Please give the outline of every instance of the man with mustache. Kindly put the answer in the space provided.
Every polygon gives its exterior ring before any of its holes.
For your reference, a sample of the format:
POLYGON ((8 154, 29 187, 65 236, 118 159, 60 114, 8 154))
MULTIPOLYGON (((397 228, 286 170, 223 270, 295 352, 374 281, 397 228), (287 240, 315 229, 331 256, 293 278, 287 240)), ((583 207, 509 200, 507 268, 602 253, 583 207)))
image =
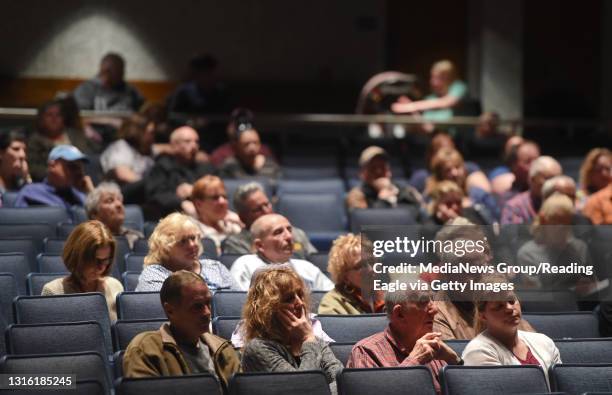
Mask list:
POLYGON ((300 259, 292 259, 294 244, 292 226, 285 216, 277 214, 267 214, 260 217, 252 223, 251 230, 253 237, 253 249, 256 253, 240 257, 233 263, 230 272, 237 283, 240 290, 248 290, 253 273, 258 269, 269 264, 288 264, 300 275, 308 287, 312 290, 331 290, 334 286, 333 282, 314 265, 308 261, 300 259))
POLYGON ((209 333, 211 314, 210 304, 212 295, 202 277, 192 272, 181 270, 172 274, 165 280, 160 292, 160 300, 170 323, 164 323, 158 331, 150 331, 139 334, 129 344, 123 360, 124 376, 129 378, 183 375, 209 373, 216 377, 226 390, 230 376, 239 371, 240 360, 229 341, 209 333))

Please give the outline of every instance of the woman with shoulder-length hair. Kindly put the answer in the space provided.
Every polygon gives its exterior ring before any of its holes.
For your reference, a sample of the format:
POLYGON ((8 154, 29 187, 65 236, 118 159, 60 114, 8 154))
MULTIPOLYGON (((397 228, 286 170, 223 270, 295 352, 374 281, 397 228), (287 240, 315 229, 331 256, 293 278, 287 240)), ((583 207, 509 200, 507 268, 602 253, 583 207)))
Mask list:
MULTIPOLYGON (((498 292, 490 291, 476 292, 474 300, 475 308, 475 320, 478 335, 468 343, 462 355, 465 365, 539 365, 547 376, 548 369, 552 364, 561 363, 559 351, 552 340, 544 334, 519 330, 522 314, 520 302, 512 290, 498 292)), ((504 276, 496 274, 485 276, 480 281, 484 283, 497 284, 508 283, 508 279, 504 276)))
POLYGON ((371 267, 362 257, 362 236, 350 233, 339 237, 335 240, 329 254, 328 269, 335 284, 335 288, 326 293, 319 304, 318 314, 349 314, 382 313, 384 309, 384 296, 379 292, 375 293, 372 289, 373 272, 371 267))
POLYGON ((42 292, 42 296, 92 292, 100 292, 105 296, 107 303, 111 320, 116 320, 116 307, 115 302, 117 294, 123 291, 123 287, 117 279, 109 276, 112 270, 116 248, 116 243, 109 229, 102 222, 95 220, 91 220, 78 225, 69 236, 65 244, 62 257, 64 263, 71 275, 54 280, 44 285, 42 292))
POLYGON ((195 220, 185 214, 173 213, 160 220, 149 239, 149 252, 144 260, 144 268, 139 278, 136 291, 159 291, 165 280, 170 274, 179 270, 188 270, 200 275, 206 282, 210 290, 237 288, 228 270, 224 265, 217 261, 200 257, 203 251, 200 232, 195 220))
POLYGON ((242 367, 245 372, 281 372, 311 370, 322 370, 334 390, 336 374, 342 370, 342 364, 335 356, 325 341, 315 337, 309 315, 310 307, 309 291, 300 276, 288 266, 280 265, 254 273, 242 316, 244 320, 243 331, 247 343, 243 350, 242 367))
POLYGON ((577 209, 581 210, 590 196, 604 188, 612 181, 612 152, 606 148, 593 148, 586 156, 580 168, 580 188, 577 194, 577 209))

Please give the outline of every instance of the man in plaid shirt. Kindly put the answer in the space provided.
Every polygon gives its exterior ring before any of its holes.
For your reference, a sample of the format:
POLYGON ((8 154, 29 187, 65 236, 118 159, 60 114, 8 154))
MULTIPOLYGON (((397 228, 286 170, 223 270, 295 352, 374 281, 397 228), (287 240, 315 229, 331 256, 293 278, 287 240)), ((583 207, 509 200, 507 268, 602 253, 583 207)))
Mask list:
POLYGON ((440 369, 447 364, 463 364, 461 358, 447 345, 441 339, 441 334, 432 331, 434 317, 437 309, 429 293, 413 291, 388 292, 385 296, 385 303, 389 324, 385 330, 362 340, 355 344, 346 367, 353 368, 404 367, 419 365, 426 365, 432 373, 435 388, 439 394, 440 388, 438 378, 440 369))

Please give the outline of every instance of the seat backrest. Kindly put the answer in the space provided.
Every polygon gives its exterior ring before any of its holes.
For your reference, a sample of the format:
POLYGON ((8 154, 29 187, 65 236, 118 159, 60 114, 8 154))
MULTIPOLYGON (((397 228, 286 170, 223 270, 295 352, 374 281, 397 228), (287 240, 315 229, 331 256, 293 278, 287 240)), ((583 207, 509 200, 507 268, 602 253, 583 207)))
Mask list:
POLYGON ((119 380, 116 385, 116 395, 139 395, 143 394, 152 395, 180 394, 185 395, 195 395, 208 394, 213 395, 217 394, 221 395, 220 385, 216 378, 209 374, 199 374, 195 375, 190 375, 170 377, 132 378, 123 378, 119 380))
POLYGON ((67 238, 77 225, 75 223, 71 222, 64 222, 57 225, 57 236, 61 238, 67 238))
POLYGON ((165 319, 166 317, 162 306, 160 300, 159 292, 122 292, 117 297, 117 311, 118 319, 128 320, 143 319, 165 319))
POLYGON ((209 259, 213 259, 216 260, 218 259, 218 255, 217 248, 215 242, 210 238, 206 237, 202 239, 203 253, 202 255, 209 259))
POLYGON ((28 237, 32 239, 36 247, 41 251, 43 247, 43 242, 45 238, 56 236, 56 226, 48 223, 33 222, 29 223, 0 223, 0 238, 24 237, 28 237))
POLYGON ((277 212, 287 217, 293 225, 301 228, 307 232, 334 231, 344 231, 346 228, 346 216, 344 207, 344 203, 341 197, 334 194, 284 194, 279 200, 277 207, 277 212))
POLYGON ((282 394, 303 395, 330 395, 330 390, 325 377, 321 371, 300 371, 298 372, 268 373, 238 373, 230 380, 229 389, 230 395, 278 395, 282 394))
POLYGON ((137 239, 134 244, 133 248, 133 252, 137 254, 141 254, 145 255, 147 254, 149 250, 148 241, 147 239, 137 239))
POLYGON ((16 324, 28 324, 51 323, 85 321, 94 321, 99 323, 103 330, 106 349, 111 351, 112 347, 112 342, 110 328, 110 319, 105 297, 100 293, 83 293, 79 294, 56 295, 50 296, 19 296, 13 303, 16 324))
POLYGON ((47 374, 74 374, 79 381, 86 380, 90 380, 98 382, 102 384, 104 389, 103 394, 110 394, 110 377, 108 373, 107 364, 103 356, 94 352, 81 352, 76 353, 21 355, 7 355, 0 360, 0 373, 5 374, 39 374, 43 372, 47 374))
POLYGON ((38 268, 37 272, 42 273, 68 273, 68 270, 63 262, 62 255, 60 254, 41 253, 37 257, 38 264, 38 268))
POLYGON ((213 295, 212 302, 212 313, 213 317, 224 316, 241 316, 243 306, 246 300, 247 292, 241 291, 218 291, 213 295))
POLYGON ((10 324, 14 322, 14 316, 12 304, 14 299, 18 294, 18 286, 15 277, 14 273, 0 272, 0 314, 6 323, 3 324, 10 324))
POLYGON ((572 394, 582 394, 587 392, 602 393, 608 393, 612 392, 612 364, 557 364, 550 368, 551 390, 572 394))
POLYGON ((0 239, 0 253, 23 253, 26 258, 30 268, 30 272, 37 272, 38 270, 37 260, 36 258, 40 250, 31 238, 7 238, 5 239, 0 239))
POLYGON ((313 165, 315 164, 307 166, 302 165, 296 166, 288 166, 286 165, 282 166, 282 174, 284 178, 295 181, 298 180, 317 180, 321 178, 328 179, 336 179, 340 176, 340 172, 335 164, 321 165, 313 165))
POLYGON ((416 225, 416 221, 412 213, 406 208, 397 207, 399 208, 379 208, 357 209, 351 210, 349 215, 350 219, 350 231, 357 234, 362 231, 363 226, 379 225, 390 226, 412 225, 416 225))
POLYGON ((440 376, 440 382, 443 393, 455 395, 492 394, 502 393, 504 394, 517 393, 548 393, 548 388, 546 379, 543 371, 539 366, 531 365, 501 366, 465 366, 449 365, 442 368, 440 376))
POLYGON ((106 349, 103 330, 100 324, 94 321, 47 324, 19 324, 11 325, 6 329, 7 349, 8 353, 17 355, 32 354, 71 353, 73 352, 94 351, 102 355, 110 356, 113 349, 106 349))
POLYGON ((46 223, 54 227, 54 231, 57 224, 64 222, 71 222, 72 220, 70 213, 66 209, 61 207, 41 206, 35 206, 37 207, 19 208, 8 208, 4 207, 0 208, 0 224, 11 223, 13 224, 18 223, 46 223))
POLYGON ((121 280, 121 273, 126 272, 125 263, 125 255, 132 252, 128 242, 126 238, 121 236, 116 236, 114 237, 116 244, 115 258, 115 262, 112 273, 114 278, 121 280))
POLYGON ((462 355, 463 351, 468 343, 469 343, 469 340, 463 340, 456 339, 452 340, 449 340, 443 341, 452 348, 457 354, 458 355, 462 355))
POLYGON ((18 294, 24 295, 27 293, 26 284, 26 279, 28 274, 31 270, 25 255, 22 253, 17 252, 13 253, 0 253, 0 272, 11 273, 14 275, 14 280, 16 281, 18 294))
POLYGON ((558 313, 537 313, 539 314, 527 313, 522 317, 533 326, 537 331, 545 334, 553 339, 574 338, 595 338, 600 337, 597 317, 593 313, 587 312, 562 312, 558 313))
POLYGON ((213 333, 227 340, 231 340, 232 334, 241 319, 240 316, 233 316, 229 317, 215 317, 212 322, 212 327, 213 333))
POLYGON ((17 192, 8 191, 1 194, 0 195, 0 199, 2 202, 2 207, 7 208, 12 208, 17 200, 18 192, 17 192))
POLYGON ((125 352, 124 350, 121 350, 114 353, 113 359, 114 371, 113 371, 115 379, 123 377, 123 368, 122 364, 125 352))
POLYGON ((344 369, 337 379, 338 391, 338 395, 349 395, 353 394, 368 395, 379 395, 383 390, 385 395, 399 395, 403 394, 426 395, 435 395, 436 393, 431 373, 427 367, 423 366, 412 366, 414 367, 394 368, 358 369, 344 369))
POLYGON ((331 338, 338 342, 356 342, 362 339, 384 330, 387 324, 387 317, 383 314, 363 314, 361 315, 318 315, 317 319, 321 322, 322 328, 331 338))
POLYGON ((142 272, 144 264, 144 259, 146 255, 141 254, 137 253, 130 253, 125 255, 125 271, 136 272, 142 272))
POLYGON ((129 228, 136 230, 143 233, 144 227, 144 217, 142 209, 139 205, 135 204, 127 204, 124 206, 125 210, 125 218, 124 222, 130 224, 129 228))
POLYGON ((328 291, 311 291, 310 297, 311 301, 311 311, 316 314, 317 313, 320 302, 327 292, 328 291))
POLYGON ((135 291, 139 278, 141 272, 131 271, 127 271, 122 274, 122 281, 125 292, 126 291, 130 292, 135 291))
POLYGON ((346 365, 350 356, 352 352, 352 349, 355 343, 351 342, 341 343, 333 342, 328 344, 332 351, 338 360, 344 365, 346 365))
POLYGON ((27 277, 27 295, 33 295, 31 296, 41 295, 42 290, 45 284, 58 278, 66 276, 66 273, 29 273, 27 277))
POLYGON ((575 292, 569 291, 519 291, 517 294, 521 304, 521 309, 524 313, 551 312, 562 312, 577 311, 578 307, 575 292))
POLYGON ((561 359, 564 364, 577 363, 612 363, 612 338, 602 338, 598 339, 570 339, 556 340, 555 344, 559 350, 561 359))
POLYGON ((308 256, 308 261, 309 261, 319 268, 322 272, 327 273, 328 262, 329 258, 329 254, 325 252, 317 252, 319 253, 312 254, 308 256))
POLYGON ((125 350, 133 338, 140 333, 148 331, 155 331, 159 329, 163 323, 167 321, 166 319, 154 319, 152 320, 119 320, 114 323, 112 327, 113 343, 115 351, 125 350))
POLYGON ((297 194, 330 193, 342 197, 345 192, 345 185, 342 179, 338 178, 325 178, 327 179, 305 180, 279 180, 278 184, 277 195, 282 197, 283 194, 297 194))
MULTIPOLYGON (((66 243, 66 239, 62 237, 49 237, 44 240, 43 245, 43 249, 42 249, 44 253, 58 255, 62 255, 65 243, 66 243)), ((73 225, 72 223, 68 225, 73 225)))
POLYGON ((219 257, 219 261, 225 266, 229 269, 231 269, 231 267, 234 261, 241 256, 243 255, 241 254, 223 254, 219 257))

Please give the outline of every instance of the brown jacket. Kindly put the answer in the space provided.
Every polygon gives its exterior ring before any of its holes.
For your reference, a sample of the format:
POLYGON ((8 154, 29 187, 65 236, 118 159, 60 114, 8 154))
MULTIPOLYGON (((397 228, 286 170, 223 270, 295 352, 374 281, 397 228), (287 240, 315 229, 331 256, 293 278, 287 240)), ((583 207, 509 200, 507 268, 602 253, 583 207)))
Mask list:
POLYGON ((367 313, 357 301, 340 292, 335 288, 323 295, 318 308, 318 314, 341 314, 354 315, 367 313))
MULTIPOLYGON (((150 331, 139 334, 131 341, 125 353, 123 360, 124 377, 133 378, 163 376, 177 376, 191 374, 189 366, 180 351, 170 331, 167 322, 157 331, 150 331)), ((224 388, 227 389, 228 382, 232 375, 240 370, 240 358, 229 341, 209 333, 204 333, 201 340, 209 347, 213 361, 216 373, 224 388)))

